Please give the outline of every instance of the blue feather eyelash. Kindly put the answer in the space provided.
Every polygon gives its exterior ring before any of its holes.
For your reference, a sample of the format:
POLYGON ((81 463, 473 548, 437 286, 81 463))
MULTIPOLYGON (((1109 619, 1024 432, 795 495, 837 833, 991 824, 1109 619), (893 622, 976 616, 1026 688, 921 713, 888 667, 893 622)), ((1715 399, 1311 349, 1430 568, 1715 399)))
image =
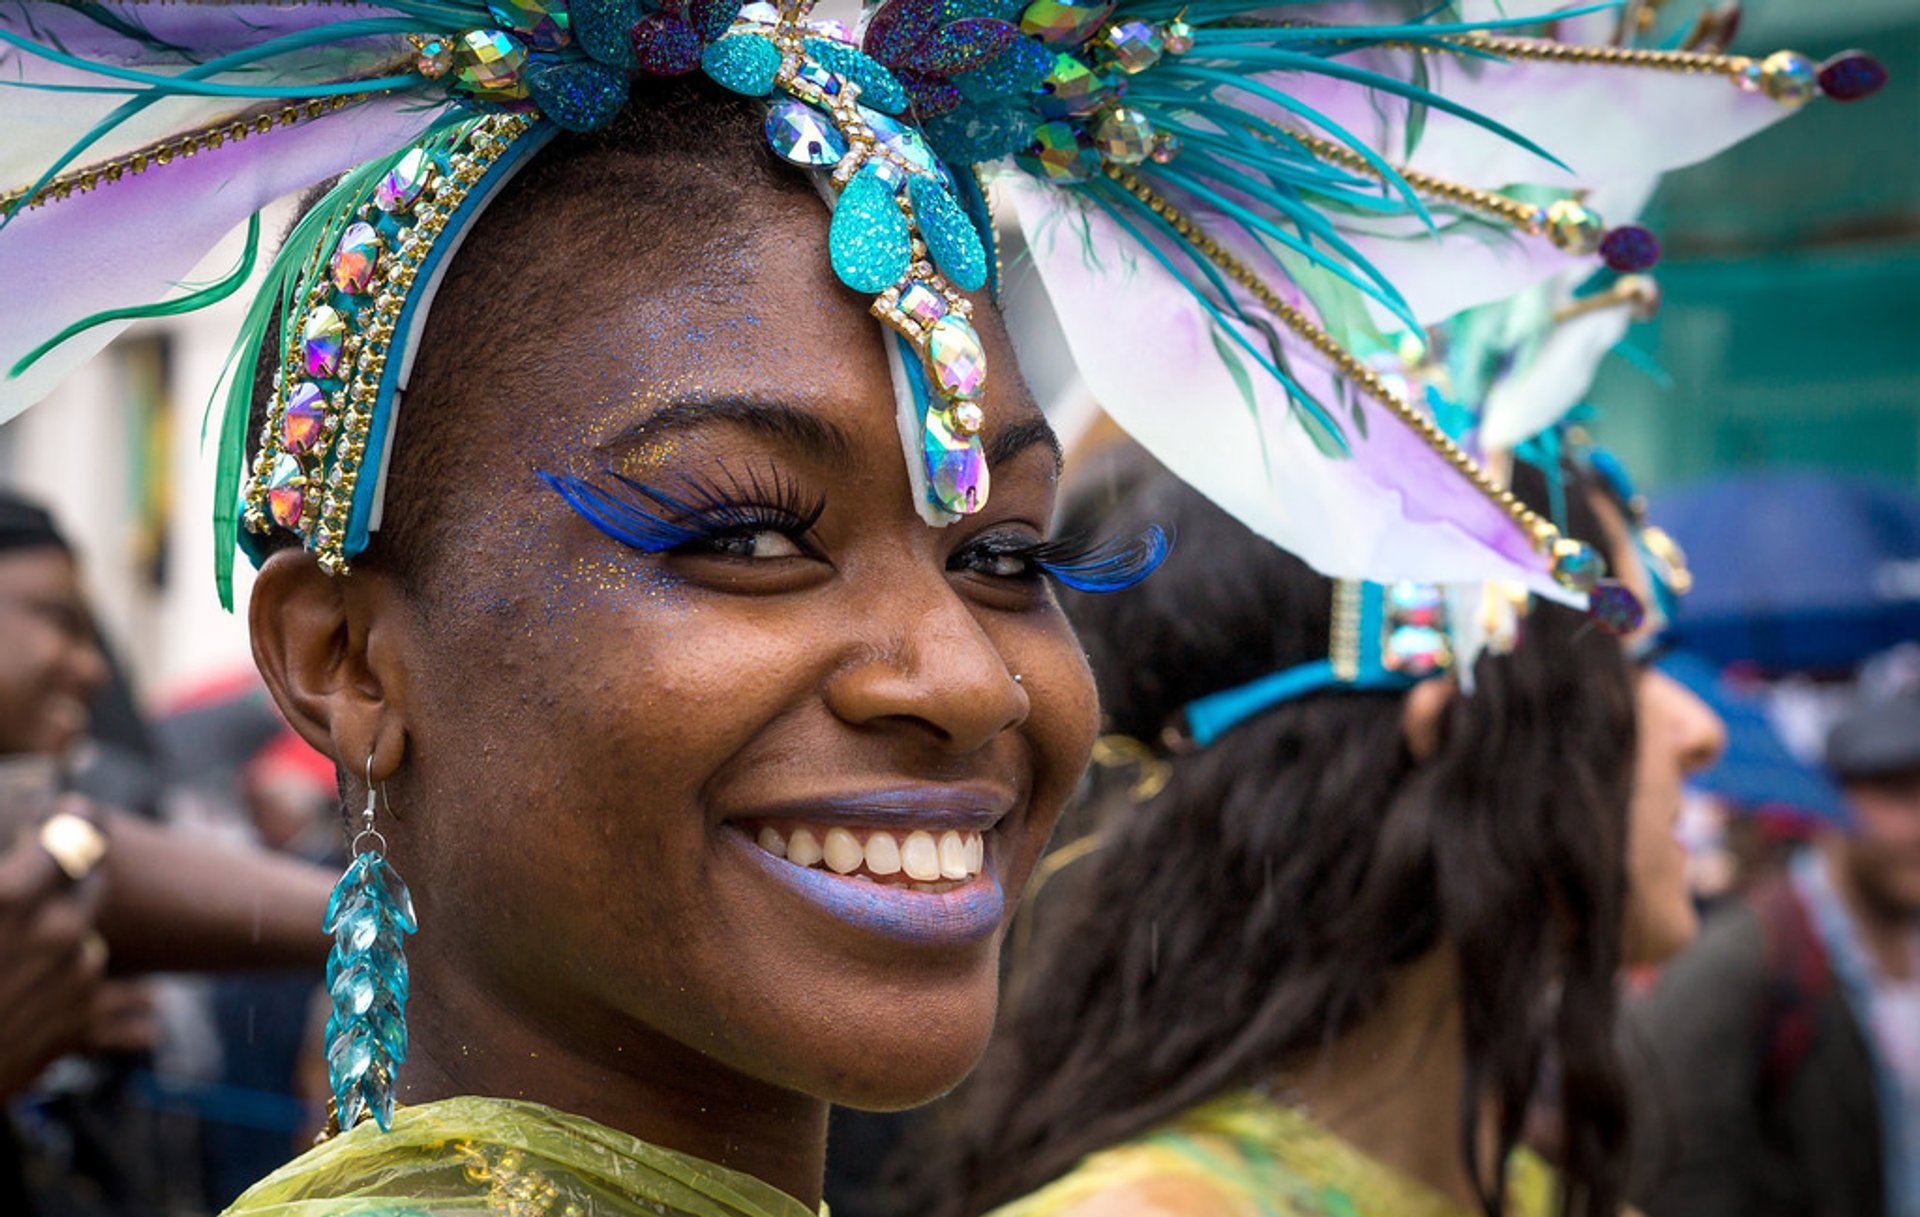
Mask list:
POLYGON ((730 488, 685 478, 680 494, 646 485, 611 470, 605 472, 612 489, 569 474, 554 474, 536 470, 537 475, 586 521, 612 539, 646 553, 664 553, 735 529, 780 528, 803 532, 817 520, 825 504, 801 502, 795 490, 776 473, 764 481, 758 473, 749 473, 744 481, 728 472, 730 488))
POLYGON ((1101 594, 1126 590, 1147 579, 1163 562, 1173 546, 1169 534, 1158 525, 1152 525, 1136 537, 1110 540, 1090 545, 1074 538, 1047 542, 1028 550, 1025 556, 1037 570, 1065 586, 1084 593, 1101 594))
MULTIPOLYGON (((777 473, 766 481, 751 473, 744 486, 729 474, 733 489, 687 480, 683 493, 672 493, 607 470, 608 487, 570 474, 535 473, 589 524, 616 541, 646 553, 664 553, 740 528, 781 528, 804 532, 819 518, 824 504, 805 505, 777 473)), ((991 537, 978 542, 993 556, 1020 558, 1034 570, 1077 592, 1099 594, 1120 591, 1137 585, 1160 566, 1172 548, 1170 536, 1155 524, 1136 537, 1089 544, 1082 538, 995 544, 991 537)))

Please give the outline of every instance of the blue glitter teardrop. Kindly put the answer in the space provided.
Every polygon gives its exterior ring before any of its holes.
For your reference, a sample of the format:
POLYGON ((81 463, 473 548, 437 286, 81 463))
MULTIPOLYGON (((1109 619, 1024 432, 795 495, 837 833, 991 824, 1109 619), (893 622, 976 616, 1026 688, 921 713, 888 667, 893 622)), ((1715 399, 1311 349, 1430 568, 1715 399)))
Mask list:
POLYGON ((965 291, 978 290, 986 284, 987 267, 984 247, 970 220, 941 184, 932 179, 916 177, 909 183, 909 194, 920 231, 935 264, 956 286, 965 291))
POLYGON ((852 46, 832 39, 808 38, 804 44, 807 54, 824 69, 852 81, 859 86, 861 103, 888 114, 900 114, 906 109, 909 99, 904 88, 893 74, 877 61, 852 46))
POLYGON ((611 121, 625 104, 628 96, 628 75, 625 69, 590 60, 554 61, 536 59, 527 71, 526 78, 530 95, 543 115, 564 129, 577 132, 594 130, 611 121))
POLYGON ((569 0, 571 30, 580 48, 597 61, 627 70, 638 66, 629 40, 628 31, 641 18, 643 10, 637 0, 569 0))
POLYGON ((870 165, 862 168, 841 192, 832 217, 829 234, 830 259, 838 277, 852 290, 874 295, 899 282, 906 275, 912 257, 910 228, 892 189, 870 165))
POLYGON ((749 96, 762 97, 772 93, 781 60, 780 52, 770 41, 757 35, 745 34, 725 37, 707 47, 702 56, 701 65, 706 74, 727 89, 749 96))
POLYGON ((967 99, 980 103, 1023 98, 1042 84, 1054 67, 1055 53, 1043 44, 1029 38, 1020 38, 1002 54, 977 69, 954 76, 951 81, 967 99))

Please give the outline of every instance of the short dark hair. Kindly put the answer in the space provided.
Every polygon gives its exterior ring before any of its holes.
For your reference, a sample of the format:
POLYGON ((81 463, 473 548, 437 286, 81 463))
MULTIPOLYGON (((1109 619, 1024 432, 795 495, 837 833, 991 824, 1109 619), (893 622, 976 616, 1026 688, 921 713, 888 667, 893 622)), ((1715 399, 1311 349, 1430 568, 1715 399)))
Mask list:
MULTIPOLYGON (((510 313, 530 299, 563 295, 572 285, 543 270, 537 250, 507 236, 539 224, 556 237, 585 230, 595 239, 614 238, 610 253, 643 259, 675 232, 708 232, 739 217, 743 182, 764 183, 779 191, 811 193, 806 177, 780 167, 765 145, 760 104, 697 76, 635 83, 636 96, 612 123, 596 132, 559 134, 514 177, 474 222, 435 299, 393 445, 381 528, 357 563, 391 568, 413 589, 444 548, 451 521, 434 507, 457 462, 454 393, 459 374, 456 345, 442 340, 445 335, 499 332, 510 313)), ((249 424, 249 467, 265 419, 285 317, 275 318, 256 369, 249 424)), ((300 544, 292 531, 276 527, 264 548, 272 551, 300 544)), ((331 182, 311 189, 297 210, 303 216, 323 197, 331 182)))

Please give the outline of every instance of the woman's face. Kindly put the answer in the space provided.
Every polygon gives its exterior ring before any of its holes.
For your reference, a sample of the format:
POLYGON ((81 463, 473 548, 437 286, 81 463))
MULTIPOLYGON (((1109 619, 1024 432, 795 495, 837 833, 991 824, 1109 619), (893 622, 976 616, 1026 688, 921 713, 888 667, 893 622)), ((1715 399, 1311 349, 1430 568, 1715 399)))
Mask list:
MULTIPOLYGON (((1686 878, 1686 853, 1675 832, 1683 805, 1685 777, 1714 763, 1725 743, 1724 726, 1716 714, 1685 687, 1648 663, 1636 661, 1634 673, 1637 741, 1627 852, 1628 885, 1623 960, 1630 965, 1658 964, 1685 948, 1698 930, 1698 919, 1686 878)), ((1610 568, 1649 607, 1655 603, 1650 576, 1630 535, 1626 520, 1610 501, 1596 495, 1594 503, 1610 535, 1610 568)), ((1641 651, 1661 624, 1650 618, 1637 633, 1622 639, 1631 656, 1641 651)))
POLYGON ((1039 576, 996 551, 1043 539, 1053 510, 1057 457, 1051 433, 1021 384, 1000 322, 983 300, 975 312, 993 368, 984 404, 992 489, 987 509, 948 528, 929 527, 912 504, 878 324, 828 270, 820 202, 746 181, 739 212, 678 235, 636 231, 626 245, 616 216, 591 240, 543 240, 541 289, 493 333, 427 332, 427 344, 461 344, 454 382, 408 407, 469 411, 436 476, 436 516, 451 522, 391 638, 405 672, 406 758, 389 787, 399 825, 386 828, 421 908, 415 970, 473 985, 490 1004, 618 1070, 630 1047, 672 1043, 762 1082, 851 1105, 898 1107, 926 1100, 957 1083, 982 1049, 994 1019, 999 932, 1088 757, 1097 722, 1093 685, 1080 648, 1039 576), (539 479, 539 473, 572 475, 616 493, 615 472, 695 509, 704 536, 663 554, 638 551, 598 531, 539 479))

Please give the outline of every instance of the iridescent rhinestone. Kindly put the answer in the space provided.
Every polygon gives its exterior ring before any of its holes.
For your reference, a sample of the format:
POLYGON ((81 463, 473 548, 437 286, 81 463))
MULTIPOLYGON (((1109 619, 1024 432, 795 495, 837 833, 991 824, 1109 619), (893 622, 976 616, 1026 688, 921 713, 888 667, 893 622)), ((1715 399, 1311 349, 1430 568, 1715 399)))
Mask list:
POLYGON ((1646 228, 1636 225, 1627 225, 1609 231, 1599 245, 1599 253, 1608 267, 1617 272, 1628 274, 1649 270, 1660 261, 1660 248, 1657 238, 1646 228))
POLYGON ((545 51, 558 50, 572 41, 566 0, 487 0, 487 7, 496 20, 522 37, 534 50, 545 51))
POLYGON ((827 115, 802 101, 789 98, 774 103, 769 109, 765 124, 766 137, 777 154, 793 164, 811 167, 830 167, 839 163, 848 150, 846 140, 827 115))
POLYGON ((1605 572, 1606 564, 1597 551, 1584 543, 1568 538, 1560 538, 1554 542, 1552 550, 1552 574, 1557 583, 1574 591, 1591 592, 1605 572))
POLYGON ((978 405, 970 402, 963 402, 954 406, 951 411, 953 429, 956 434, 964 436, 978 436, 984 428, 984 413, 978 405))
POLYGON ((326 402, 323 392, 311 382, 302 380, 296 383, 287 397, 282 429, 282 443, 288 453, 304 454, 316 449, 324 432, 326 402))
POLYGON ((1114 0, 1036 0, 1024 10, 1020 20, 1020 27, 1023 33, 1047 43, 1077 45, 1085 42, 1112 12, 1115 6, 1114 0))
POLYGON ((393 213, 410 210, 430 183, 434 173, 434 163, 424 149, 414 148, 401 157, 377 184, 374 193, 374 203, 382 212, 393 213))
POLYGON ((1194 44, 1194 34, 1193 27, 1184 21, 1176 19, 1164 28, 1164 48, 1167 54, 1182 55, 1191 51, 1194 44))
POLYGON ((841 77, 816 63, 809 60, 803 63, 795 74, 796 79, 814 86, 829 96, 837 96, 841 87, 841 77))
POLYGON ((1155 134, 1150 120, 1140 111, 1127 107, 1118 107, 1103 114, 1093 132, 1093 145, 1109 160, 1122 165, 1135 165, 1144 161, 1154 152, 1155 134))
POLYGON ((1165 37, 1159 29, 1147 22, 1134 19, 1115 23, 1102 32, 1096 44, 1100 57, 1129 74, 1136 74, 1159 63, 1165 48, 1165 37))
POLYGON ((422 36, 416 42, 415 68, 424 78, 437 79, 444 76, 451 70, 453 59, 453 47, 446 38, 437 36, 427 37, 422 36))
POLYGON ((309 314, 302 333, 304 363, 307 375, 318 378, 334 376, 339 370, 346 333, 346 322, 333 307, 322 305, 309 314))
POLYGON ((472 30, 455 42, 454 67, 462 88, 474 95, 488 100, 503 101, 517 100, 526 97, 526 86, 521 73, 527 58, 526 46, 507 33, 497 30, 472 30))
POLYGON ((1114 78, 1089 66, 1074 56, 1062 54, 1057 56, 1053 67, 1041 84, 1033 99, 1033 105, 1045 118, 1056 119, 1090 114, 1120 96, 1121 90, 1114 78))
POLYGON ((267 481, 267 495, 270 513, 276 523, 289 529, 297 528, 304 514, 306 478, 300 462, 291 455, 282 454, 275 459, 267 481))
POLYGON ((1435 627, 1420 625, 1407 625, 1390 630, 1382 655, 1382 667, 1414 678, 1429 675, 1451 664, 1451 648, 1445 635, 1435 627))
POLYGON ((927 359, 936 382, 947 396, 964 401, 976 398, 984 387, 987 371, 985 354, 977 333, 963 317, 951 314, 936 321, 929 331, 927 341, 927 359))
POLYGON ((1036 130, 1033 143, 1015 158, 1020 166, 1029 172, 1058 184, 1072 184, 1090 180, 1100 172, 1101 163, 1099 155, 1076 127, 1066 122, 1055 121, 1043 124, 1036 130))
POLYGON ((983 448, 978 435, 957 435, 947 420, 945 410, 935 407, 927 412, 923 420, 923 450, 930 494, 936 503, 948 512, 958 515, 971 514, 986 506, 989 479, 983 448))
POLYGON ((1442 624, 1444 611, 1444 596, 1438 586, 1427 583, 1404 581, 1387 586, 1385 590, 1383 608, 1393 625, 1438 626, 1442 624))
POLYGON ((1593 254, 1598 250, 1606 230, 1604 222, 1598 214, 1573 199, 1560 199, 1548 206, 1546 217, 1546 233, 1555 247, 1567 253, 1582 256, 1593 254))
POLYGON ((901 292, 897 304, 898 311, 916 321, 923 326, 930 326, 948 313, 947 304, 940 294, 921 282, 914 282, 901 292))
POLYGON ((880 144, 891 151, 907 164, 929 173, 935 172, 938 160, 917 130, 893 118, 860 105, 858 111, 862 120, 870 129, 880 144))
POLYGON ((337 289, 352 296, 366 293, 374 278, 382 247, 382 241, 376 229, 366 222, 356 221, 345 230, 330 263, 331 278, 337 289))
POLYGON ((1175 159, 1181 149, 1181 142, 1178 137, 1168 132, 1156 132, 1150 157, 1155 163, 1166 164, 1175 159))
POLYGON ((1760 65, 1760 82, 1762 90, 1775 101, 1789 107, 1798 107, 1815 97, 1819 91, 1818 71, 1812 61, 1805 56, 1792 51, 1780 51, 1768 56, 1760 65))
POLYGON ((1589 615, 1600 628, 1615 635, 1631 634, 1645 622, 1645 610, 1639 598, 1630 588, 1614 580, 1600 580, 1589 594, 1589 615))
POLYGON ((1842 102, 1856 101, 1877 93, 1887 82, 1888 74, 1884 65, 1873 56, 1863 51, 1849 50, 1831 57, 1819 64, 1818 81, 1821 92, 1830 99, 1842 102))

